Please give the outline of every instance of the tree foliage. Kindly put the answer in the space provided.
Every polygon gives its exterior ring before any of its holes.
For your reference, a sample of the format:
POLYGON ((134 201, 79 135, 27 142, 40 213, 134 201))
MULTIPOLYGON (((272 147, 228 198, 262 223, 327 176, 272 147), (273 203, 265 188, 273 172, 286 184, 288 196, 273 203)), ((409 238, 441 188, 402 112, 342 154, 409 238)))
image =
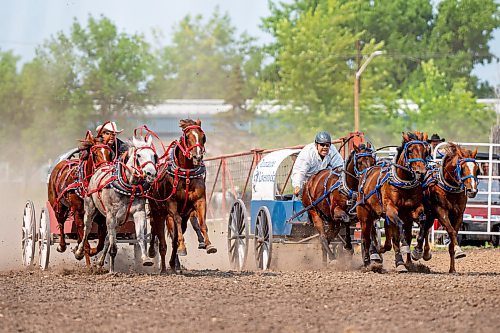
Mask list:
POLYGON ((160 59, 160 82, 158 83, 159 95, 164 98, 217 98, 226 100, 235 106, 241 106, 245 100, 255 95, 256 87, 256 81, 260 68, 261 55, 258 49, 254 44, 255 40, 245 33, 236 37, 236 28, 231 24, 230 17, 226 14, 222 15, 217 8, 206 23, 202 15, 193 16, 187 15, 174 30, 171 45, 166 46, 161 52, 160 59))
POLYGON ((66 147, 76 145, 76 139, 82 137, 87 129, 99 122, 110 119, 125 120, 127 115, 152 102, 150 97, 149 86, 155 63, 149 46, 142 35, 129 35, 118 32, 116 26, 108 19, 103 17, 96 19, 90 16, 86 28, 75 21, 69 34, 59 32, 38 48, 35 58, 29 63, 25 64, 18 78, 19 84, 17 101, 20 107, 18 118, 9 125, 11 129, 22 128, 21 134, 25 148, 32 157, 41 159, 48 154, 54 156, 66 147))
POLYGON ((465 79, 460 79, 456 81, 449 87, 446 76, 443 72, 440 72, 432 60, 423 64, 424 80, 410 88, 405 97, 418 105, 418 109, 407 108, 405 112, 408 116, 405 129, 423 129, 430 133, 437 133, 451 140, 474 142, 489 142, 489 129, 495 122, 495 112, 484 105, 477 103, 476 99, 471 92, 467 90, 467 84, 465 79))

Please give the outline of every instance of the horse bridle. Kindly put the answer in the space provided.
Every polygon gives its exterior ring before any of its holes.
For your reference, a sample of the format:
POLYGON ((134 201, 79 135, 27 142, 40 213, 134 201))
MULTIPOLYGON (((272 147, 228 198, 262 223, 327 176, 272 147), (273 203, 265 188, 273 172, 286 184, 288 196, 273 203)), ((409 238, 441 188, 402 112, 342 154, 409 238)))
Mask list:
POLYGON ((104 144, 98 144, 96 145, 92 145, 89 150, 90 150, 90 153, 93 165, 94 168, 98 168, 100 165, 105 164, 111 162, 105 160, 98 163, 97 163, 95 159, 96 155, 96 150, 101 149, 109 150, 111 156, 112 152, 112 150, 108 145, 104 144))
POLYGON ((134 177, 135 176, 142 178, 143 178, 143 168, 149 164, 152 164, 154 169, 157 171, 157 168, 158 156, 154 147, 152 146, 150 147, 143 147, 135 148, 134 153, 134 167, 133 165, 134 171, 138 171, 138 174, 134 173, 134 177), (138 154, 141 150, 152 150, 154 154, 154 161, 149 161, 149 160, 141 164, 140 163, 139 159, 138 154))
POLYGON ((478 180, 475 175, 471 174, 461 177, 462 171, 462 164, 464 163, 471 162, 476 163, 476 162, 475 158, 460 158, 462 159, 458 159, 457 164, 455 168, 455 172, 458 180, 461 187, 464 187, 464 181, 470 178, 473 178, 476 182, 477 184, 478 180))
POLYGON ((410 146, 418 144, 419 145, 423 145, 427 152, 428 151, 430 150, 430 146, 428 142, 419 140, 411 140, 413 141, 406 142, 403 147, 404 166, 408 169, 408 170, 413 172, 413 170, 411 166, 411 163, 419 162, 423 162, 426 166, 429 160, 422 158, 419 157, 417 158, 409 158, 408 153, 408 149, 410 146))
POLYGON ((199 142, 191 146, 187 146, 187 133, 191 130, 195 129, 199 130, 204 136, 204 132, 199 125, 191 125, 186 127, 183 130, 183 134, 180 139, 179 145, 178 145, 184 156, 189 159, 191 150, 196 149, 194 148, 199 147, 201 150, 202 157, 205 153, 205 147, 199 142))
POLYGON ((359 153, 354 153, 353 159, 354 167, 354 171, 357 177, 355 178, 358 178, 365 173, 369 169, 367 168, 363 170, 361 172, 357 167, 358 158, 366 157, 370 157, 374 159, 375 162, 376 160, 376 155, 373 149, 371 148, 366 148, 365 150, 367 151, 359 153))

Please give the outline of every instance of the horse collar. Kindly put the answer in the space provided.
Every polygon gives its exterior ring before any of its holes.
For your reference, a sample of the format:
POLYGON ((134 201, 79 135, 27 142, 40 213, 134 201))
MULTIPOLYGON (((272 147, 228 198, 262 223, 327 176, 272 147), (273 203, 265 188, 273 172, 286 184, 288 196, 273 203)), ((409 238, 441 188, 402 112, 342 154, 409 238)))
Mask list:
POLYGON ((143 179, 140 183, 132 185, 123 179, 123 167, 122 163, 118 163, 114 170, 113 175, 117 178, 108 185, 119 193, 123 195, 130 196, 134 195, 135 196, 140 196, 146 194, 151 189, 151 184, 143 179))
POLYGON ((170 160, 167 164, 166 172, 172 176, 177 176, 181 178, 187 179, 202 178, 205 176, 206 168, 203 163, 192 169, 187 169, 179 167, 176 162, 175 151, 176 145, 174 145, 170 153, 170 160))

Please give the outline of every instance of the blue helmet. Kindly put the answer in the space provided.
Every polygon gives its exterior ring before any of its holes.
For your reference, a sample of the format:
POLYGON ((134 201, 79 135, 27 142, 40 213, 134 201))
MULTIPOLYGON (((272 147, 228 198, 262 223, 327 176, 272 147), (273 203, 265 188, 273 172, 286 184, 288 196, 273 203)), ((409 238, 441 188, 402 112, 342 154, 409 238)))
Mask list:
POLYGON ((321 131, 323 132, 318 132, 315 137, 315 143, 319 144, 320 143, 331 143, 331 137, 329 133, 325 131, 321 131))

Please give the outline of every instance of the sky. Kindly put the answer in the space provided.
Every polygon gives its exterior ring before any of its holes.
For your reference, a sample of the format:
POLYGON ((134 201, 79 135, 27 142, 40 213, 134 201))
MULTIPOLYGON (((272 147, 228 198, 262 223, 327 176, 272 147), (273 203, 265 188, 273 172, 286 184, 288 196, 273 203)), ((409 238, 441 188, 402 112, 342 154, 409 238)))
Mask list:
MULTIPOLYGON (((13 50, 15 54, 21 56, 21 62, 29 61, 35 55, 35 47, 59 31, 68 32, 75 16, 83 26, 87 21, 89 13, 96 17, 102 14, 113 21, 120 31, 128 33, 142 33, 149 37, 153 29, 162 31, 167 38, 176 24, 184 17, 189 14, 193 15, 200 14, 207 18, 213 13, 215 6, 219 7, 222 13, 228 12, 232 23, 240 33, 245 31, 258 39, 261 44, 272 41, 272 37, 260 29, 261 17, 269 16, 268 0, 128 0, 0 0, 0 51, 13 50)), ((500 64, 496 62, 485 66, 477 66, 473 72, 482 80, 487 80, 493 85, 500 85, 500 64)), ((500 28, 494 34, 495 38, 490 43, 490 48, 495 55, 500 56, 500 28)))

